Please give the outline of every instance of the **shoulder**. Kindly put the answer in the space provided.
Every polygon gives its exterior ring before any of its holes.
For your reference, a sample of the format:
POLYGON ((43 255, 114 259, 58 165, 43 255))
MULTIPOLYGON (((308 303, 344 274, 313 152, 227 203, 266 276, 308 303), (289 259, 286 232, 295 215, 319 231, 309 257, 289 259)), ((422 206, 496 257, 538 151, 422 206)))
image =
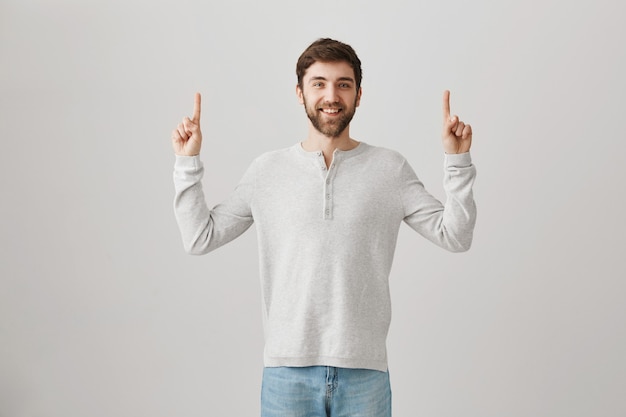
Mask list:
POLYGON ((267 151, 263 153, 258 156, 253 160, 253 164, 259 166, 272 165, 276 163, 279 163, 287 159, 291 158, 292 151, 292 147, 288 147, 279 149, 267 151))
POLYGON ((371 145, 364 143, 362 144, 365 145, 366 149, 363 153, 372 163, 380 164, 391 167, 397 167, 402 165, 406 163, 406 158, 399 152, 393 149, 388 148, 384 147, 371 145))
POLYGON ((255 175, 269 176, 272 177, 278 175, 283 176, 287 174, 298 166, 298 161, 304 158, 298 158, 297 150, 293 146, 267 151, 254 158, 250 164, 249 171, 255 175))

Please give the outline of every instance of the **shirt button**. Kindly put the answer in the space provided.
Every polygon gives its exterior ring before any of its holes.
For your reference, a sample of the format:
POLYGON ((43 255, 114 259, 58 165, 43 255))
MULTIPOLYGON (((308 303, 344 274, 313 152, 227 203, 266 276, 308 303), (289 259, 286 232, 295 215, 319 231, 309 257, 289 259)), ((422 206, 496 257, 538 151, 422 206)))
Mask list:
POLYGON ((329 200, 331 196, 329 195, 331 194, 326 194, 326 199, 329 200))
POLYGON ((321 170, 326 170, 326 168, 327 167, 323 166, 322 165, 321 170))

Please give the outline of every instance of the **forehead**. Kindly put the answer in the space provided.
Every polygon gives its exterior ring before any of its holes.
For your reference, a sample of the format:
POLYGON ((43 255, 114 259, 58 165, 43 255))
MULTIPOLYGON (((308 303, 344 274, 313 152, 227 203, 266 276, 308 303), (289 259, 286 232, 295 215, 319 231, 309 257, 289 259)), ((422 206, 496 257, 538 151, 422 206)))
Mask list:
POLYGON ((313 78, 321 77, 330 80, 344 79, 349 78, 354 80, 355 76, 352 68, 346 61, 330 62, 322 62, 318 61, 309 66, 304 75, 304 80, 309 80, 313 78))

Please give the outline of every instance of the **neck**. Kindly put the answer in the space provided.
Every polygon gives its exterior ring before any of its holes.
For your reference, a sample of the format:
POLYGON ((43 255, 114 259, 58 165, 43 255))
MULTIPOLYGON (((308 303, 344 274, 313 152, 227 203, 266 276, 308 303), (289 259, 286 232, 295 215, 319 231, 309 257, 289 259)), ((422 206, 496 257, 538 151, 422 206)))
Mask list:
POLYGON ((309 151, 316 151, 321 150, 324 156, 327 167, 331 164, 334 151, 337 149, 345 151, 353 149, 360 143, 349 136, 349 126, 338 137, 329 137, 324 135, 311 126, 310 125, 309 134, 306 140, 301 143, 304 150, 309 151))

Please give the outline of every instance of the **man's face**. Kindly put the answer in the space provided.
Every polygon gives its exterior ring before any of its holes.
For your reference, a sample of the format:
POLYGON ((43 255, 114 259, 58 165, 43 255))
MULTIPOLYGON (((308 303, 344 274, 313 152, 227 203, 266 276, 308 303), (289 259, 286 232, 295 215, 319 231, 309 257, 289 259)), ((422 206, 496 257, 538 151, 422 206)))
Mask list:
POLYGON ((357 93, 353 70, 347 62, 316 62, 308 68, 303 78, 302 87, 297 86, 297 93, 300 103, 304 104, 307 115, 315 129, 327 137, 339 137, 351 121, 360 102, 361 89, 357 93))

